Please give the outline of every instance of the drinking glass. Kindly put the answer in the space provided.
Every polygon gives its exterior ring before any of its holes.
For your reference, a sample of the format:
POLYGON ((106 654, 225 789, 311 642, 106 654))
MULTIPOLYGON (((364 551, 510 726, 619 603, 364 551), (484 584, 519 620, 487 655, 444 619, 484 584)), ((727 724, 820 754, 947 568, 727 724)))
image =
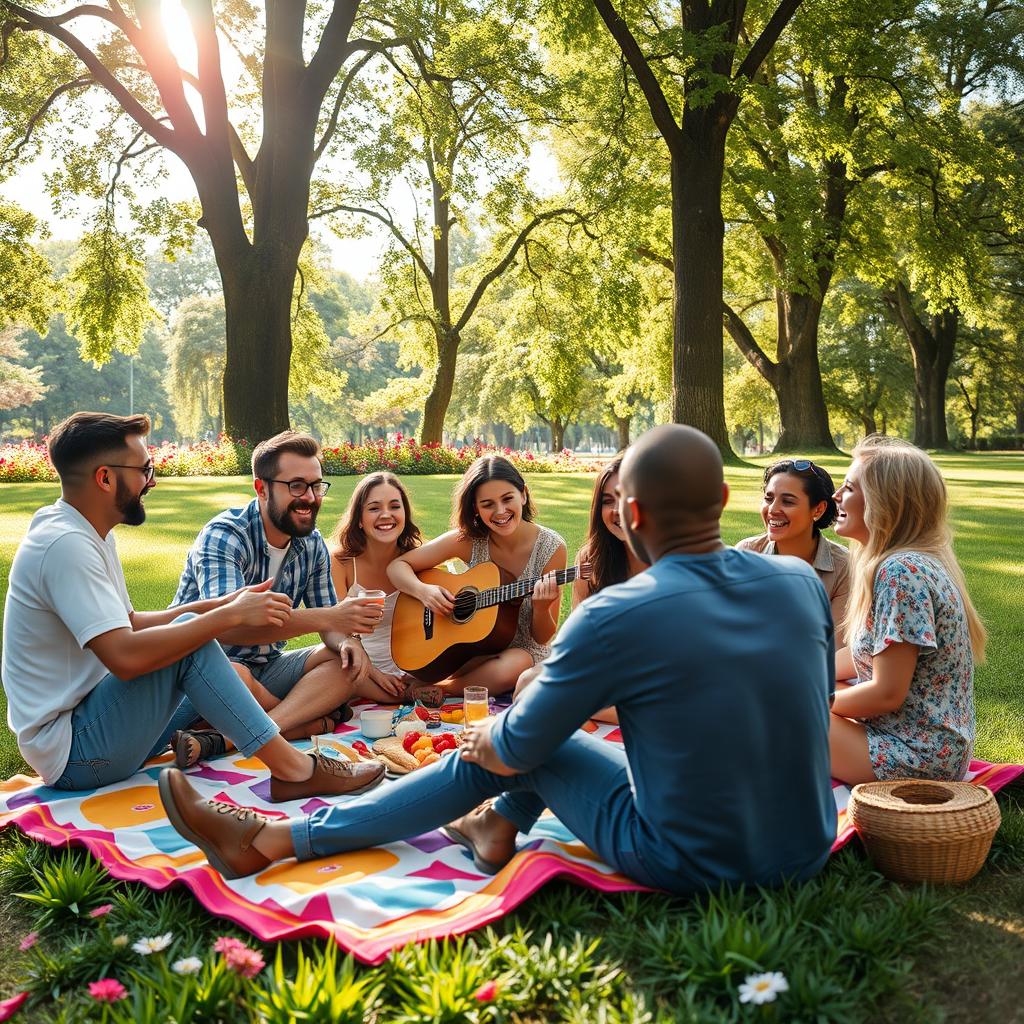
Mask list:
POLYGON ((381 608, 383 614, 383 609, 385 605, 386 595, 383 590, 370 590, 361 588, 357 596, 361 599, 365 599, 370 601, 381 608))
POLYGON ((473 723, 487 718, 489 714, 488 691, 486 687, 478 686, 466 687, 463 694, 464 706, 464 723, 466 727, 473 723))

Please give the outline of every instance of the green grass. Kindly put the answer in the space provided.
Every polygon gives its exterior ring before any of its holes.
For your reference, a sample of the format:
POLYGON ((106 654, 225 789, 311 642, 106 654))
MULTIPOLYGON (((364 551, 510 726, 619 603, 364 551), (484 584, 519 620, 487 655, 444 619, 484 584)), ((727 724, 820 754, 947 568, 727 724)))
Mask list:
MULTIPOLYGON (((1024 932, 1024 808, 1019 794, 1001 798, 1004 823, 986 870, 969 886, 940 893, 891 885, 880 878, 854 849, 834 858, 820 878, 798 891, 723 895, 688 901, 638 895, 608 896, 553 883, 494 929, 457 942, 402 950, 385 967, 356 974, 383 986, 371 1019, 475 1021, 486 1008, 466 998, 466 986, 492 976, 505 979, 496 1009, 499 1020, 724 1021, 771 1015, 738 1004, 735 984, 752 968, 785 971, 792 988, 775 1013, 776 1020, 1009 1021, 1019 1012, 1020 935, 1024 932)), ((958 455, 937 458, 950 485, 957 547, 974 599, 990 630, 989 661, 977 672, 978 755, 993 760, 1024 761, 1024 633, 1018 623, 1024 596, 1024 546, 1019 521, 1024 502, 1024 455, 958 455)), ((125 979, 124 962, 101 949, 81 924, 48 929, 42 942, 50 965, 41 975, 34 955, 18 952, 18 939, 36 923, 30 904, 12 895, 36 884, 26 865, 52 864, 57 855, 21 841, 13 831, 0 838, 0 988, 14 992, 34 970, 37 990, 62 989, 68 1020, 87 1019, 88 1000, 72 994, 105 969, 125 979)), ((133 600, 138 608, 162 607, 172 599, 186 550, 205 521, 223 508, 245 502, 251 485, 241 478, 162 480, 148 502, 148 521, 142 529, 119 529, 118 542, 133 600)), ((140 935, 176 932, 175 957, 204 951, 221 929, 182 891, 155 894, 132 885, 117 885, 118 901, 109 926, 140 935)), ((573 554, 585 532, 593 477, 535 476, 529 480, 542 522, 560 531, 573 554)), ((55 485, 27 484, 0 487, 0 596, 5 592, 10 560, 34 510, 57 496, 55 485)), ((732 494, 722 533, 729 543, 758 531, 759 467, 751 465, 728 469, 732 494)), ((446 528, 453 477, 425 477, 409 481, 419 521, 428 537, 446 528)), ((321 516, 322 529, 332 528, 355 483, 355 478, 336 478, 321 516)), ((0 734, 0 776, 24 769, 10 732, 0 734)), ((31 1020, 59 1019, 58 1003, 45 999, 28 1014, 31 1020)), ((297 977, 297 958, 298 943, 284 949, 284 976, 297 977)), ((164 1010, 151 1018, 141 1002, 135 1020, 166 1020, 164 1010)), ((305 944, 317 964, 323 967, 323 945, 305 944)), ((248 1021, 250 1012, 237 1008, 222 1019, 248 1021)), ((845 461, 823 460, 839 480, 845 461)))

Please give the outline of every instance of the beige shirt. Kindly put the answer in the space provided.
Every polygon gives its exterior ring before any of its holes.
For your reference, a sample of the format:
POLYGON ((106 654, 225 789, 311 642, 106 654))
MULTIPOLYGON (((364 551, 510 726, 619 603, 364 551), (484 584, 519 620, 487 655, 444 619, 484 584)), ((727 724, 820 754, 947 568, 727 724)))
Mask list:
MULTIPOLYGON (((847 645, 842 625, 846 613, 849 594, 849 551, 843 546, 819 534, 819 540, 812 566, 822 583, 830 601, 835 628, 835 642, 837 650, 847 645)), ((775 543, 769 539, 767 533, 741 540, 734 546, 738 549, 751 551, 766 555, 777 554, 775 543)))

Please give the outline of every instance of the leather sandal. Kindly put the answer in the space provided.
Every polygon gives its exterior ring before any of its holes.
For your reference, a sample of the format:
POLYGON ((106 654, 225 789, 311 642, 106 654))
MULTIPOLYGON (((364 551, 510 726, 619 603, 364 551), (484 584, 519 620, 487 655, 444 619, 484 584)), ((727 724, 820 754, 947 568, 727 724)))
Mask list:
POLYGON ((220 757, 226 753, 227 743, 223 735, 215 730, 181 730, 172 734, 170 741, 171 748, 174 752, 176 767, 183 770, 194 766, 200 761, 220 757))

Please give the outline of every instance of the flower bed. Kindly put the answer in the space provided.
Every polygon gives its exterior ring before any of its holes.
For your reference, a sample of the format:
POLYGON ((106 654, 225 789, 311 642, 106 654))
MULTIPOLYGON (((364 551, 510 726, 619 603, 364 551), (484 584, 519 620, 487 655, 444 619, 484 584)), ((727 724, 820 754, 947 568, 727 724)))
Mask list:
MULTIPOLYGON (((478 455, 503 454, 523 473, 586 472, 595 470, 594 463, 580 460, 568 449, 557 455, 543 455, 486 445, 479 441, 467 446, 443 445, 439 443, 420 445, 415 440, 398 435, 394 440, 383 438, 358 444, 325 445, 323 449, 324 474, 328 476, 361 475, 383 469, 403 475, 460 474, 478 455)), ((161 477, 249 475, 252 449, 248 442, 221 435, 216 441, 184 446, 168 443, 149 447, 156 466, 156 475, 161 477)), ((0 445, 0 482, 56 481, 57 477, 50 463, 45 444, 32 442, 0 445)))

